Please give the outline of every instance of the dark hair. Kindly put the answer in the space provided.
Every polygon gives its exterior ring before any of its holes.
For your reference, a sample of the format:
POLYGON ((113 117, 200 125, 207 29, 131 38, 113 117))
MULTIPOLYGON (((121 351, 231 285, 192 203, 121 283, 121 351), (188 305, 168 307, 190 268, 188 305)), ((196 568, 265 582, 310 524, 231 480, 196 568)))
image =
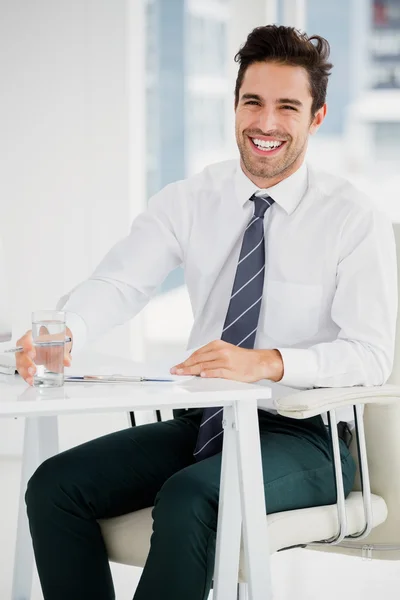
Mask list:
POLYGON ((310 90, 313 101, 311 111, 313 115, 325 104, 328 79, 333 66, 328 60, 330 52, 329 42, 323 37, 316 35, 310 37, 292 27, 268 25, 255 28, 248 36, 246 42, 235 56, 235 62, 240 63, 235 88, 235 108, 239 100, 239 93, 246 70, 252 64, 258 62, 274 62, 287 65, 303 67, 308 73, 310 84, 310 90))

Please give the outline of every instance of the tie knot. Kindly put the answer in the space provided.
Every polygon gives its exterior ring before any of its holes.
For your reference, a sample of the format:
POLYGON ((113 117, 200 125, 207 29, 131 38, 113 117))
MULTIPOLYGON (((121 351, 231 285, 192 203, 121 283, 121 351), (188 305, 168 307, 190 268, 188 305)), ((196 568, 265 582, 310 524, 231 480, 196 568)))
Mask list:
POLYGON ((266 211, 273 203, 275 201, 271 197, 267 196, 258 196, 254 195, 249 199, 254 202, 254 216, 256 217, 263 218, 266 211))

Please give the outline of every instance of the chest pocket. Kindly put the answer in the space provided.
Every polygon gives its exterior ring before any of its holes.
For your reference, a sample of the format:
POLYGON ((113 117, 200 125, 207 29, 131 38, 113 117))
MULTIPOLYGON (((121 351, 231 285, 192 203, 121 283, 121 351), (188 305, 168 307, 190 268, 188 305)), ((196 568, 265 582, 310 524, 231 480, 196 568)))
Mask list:
POLYGON ((278 343, 292 345, 308 339, 315 335, 318 331, 322 296, 322 285, 314 284, 302 284, 269 280, 266 284, 266 300, 264 332, 278 343))

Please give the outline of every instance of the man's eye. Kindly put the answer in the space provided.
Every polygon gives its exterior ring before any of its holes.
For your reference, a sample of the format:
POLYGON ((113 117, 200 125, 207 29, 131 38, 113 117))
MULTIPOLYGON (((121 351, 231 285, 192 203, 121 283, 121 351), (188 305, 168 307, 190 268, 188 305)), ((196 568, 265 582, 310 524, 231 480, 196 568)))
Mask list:
POLYGON ((245 104, 247 105, 251 104, 252 105, 258 105, 259 103, 260 102, 253 100, 249 100, 251 101, 246 101, 245 104))
POLYGON ((293 110, 296 110, 296 108, 290 105, 283 105, 281 108, 293 110))

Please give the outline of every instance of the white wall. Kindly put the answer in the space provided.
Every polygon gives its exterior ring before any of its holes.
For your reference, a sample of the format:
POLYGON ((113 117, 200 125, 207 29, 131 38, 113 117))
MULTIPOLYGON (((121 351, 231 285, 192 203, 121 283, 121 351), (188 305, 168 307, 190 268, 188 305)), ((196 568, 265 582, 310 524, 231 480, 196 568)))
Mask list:
MULTIPOLYGON (((141 209, 144 203, 143 100, 143 5, 141 0, 72 0, 65 2, 20 0, 16 2, 0 2, 0 161, 1 166, 0 189, 1 216, 0 229, 8 259, 12 301, 13 337, 15 342, 30 326, 30 312, 36 309, 53 308, 63 294, 88 276, 111 245, 128 232, 133 215, 141 209)), ((142 340, 140 321, 135 325, 118 328, 96 345, 97 349, 122 356, 140 358, 142 340), (131 348, 132 329, 135 341, 131 348)), ((17 451, 21 438, 21 422, 8 423, 0 421, 0 452, 17 451)), ((92 418, 94 432, 102 429, 101 416, 92 418)), ((89 438, 91 429, 81 425, 82 435, 89 438)), ((107 428, 112 426, 107 416, 103 422, 107 428)))

